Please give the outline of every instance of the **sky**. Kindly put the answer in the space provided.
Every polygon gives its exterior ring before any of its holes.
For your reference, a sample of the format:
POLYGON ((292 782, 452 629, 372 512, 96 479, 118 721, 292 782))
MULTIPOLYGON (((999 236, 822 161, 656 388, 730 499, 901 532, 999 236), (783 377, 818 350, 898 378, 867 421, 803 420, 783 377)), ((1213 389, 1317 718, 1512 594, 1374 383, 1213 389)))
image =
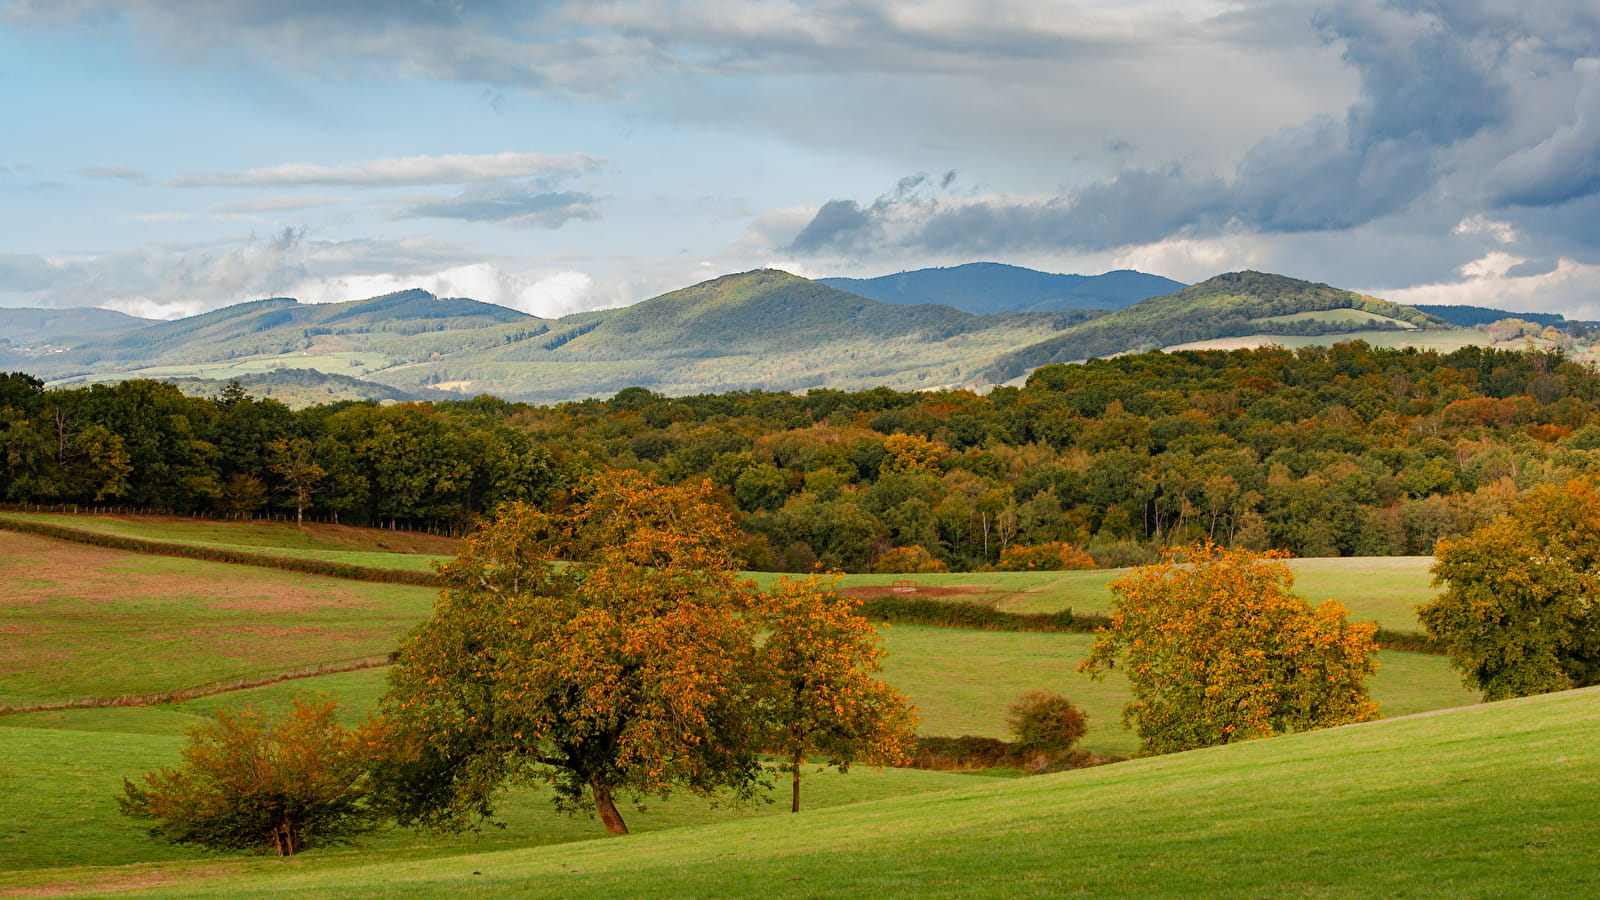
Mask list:
POLYGON ((963 0, 731 0, 562 3, 557 0, 0 0, 0 306, 96 306, 165 319, 273 295, 327 303, 415 287, 512 306, 544 317, 627 304, 726 273, 773 266, 805 276, 866 276, 984 260, 1087 275, 1126 267, 1191 282, 1240 268, 1276 272, 1411 303, 1463 303, 1600 320, 1600 0, 1333 0, 1326 2, 963 0))

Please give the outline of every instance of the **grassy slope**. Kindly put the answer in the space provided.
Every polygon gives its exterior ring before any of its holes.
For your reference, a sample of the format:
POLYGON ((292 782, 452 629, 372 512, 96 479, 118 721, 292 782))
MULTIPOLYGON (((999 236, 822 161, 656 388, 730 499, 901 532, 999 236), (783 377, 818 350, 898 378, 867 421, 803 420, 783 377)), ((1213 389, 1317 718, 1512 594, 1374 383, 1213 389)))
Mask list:
POLYGON ((1600 836, 1600 689, 1587 689, 1383 723, 1259 741, 1075 772, 810 812, 556 847, 363 865, 331 857, 275 866, 264 861, 147 871, 140 875, 179 880, 151 891, 154 895, 195 897, 274 896, 364 897, 411 896, 641 897, 726 896, 1198 896, 1437 897, 1593 896, 1600 888, 1591 850, 1600 836))
POLYGON ((393 648, 401 635, 430 611, 434 592, 427 588, 368 583, 241 566, 126 553, 8 533, 0 544, 0 609, 8 636, 0 645, 0 704, 14 705, 86 697, 141 693, 190 686, 239 675, 276 672, 307 664, 385 653, 393 648))
MULTIPOLYGON (((1350 611, 1352 619, 1377 621, 1382 627, 1404 631, 1418 631, 1414 606, 1436 595, 1428 571, 1432 557, 1299 558, 1288 562, 1296 577, 1295 590, 1314 603, 1336 598, 1350 611)), ((1108 583, 1127 572, 1126 568, 1061 572, 1001 572, 895 576, 862 574, 843 576, 842 586, 886 585, 898 577, 912 578, 921 586, 970 588, 972 593, 951 598, 990 605, 1013 613, 1054 612, 1069 608, 1084 613, 1107 613, 1112 608, 1108 583)))
POLYGON ((210 520, 160 516, 76 515, 69 514, 4 512, 0 516, 113 535, 175 543, 217 547, 331 561, 366 567, 427 571, 431 563, 454 557, 456 540, 417 532, 401 532, 312 523, 300 529, 288 522, 210 520))

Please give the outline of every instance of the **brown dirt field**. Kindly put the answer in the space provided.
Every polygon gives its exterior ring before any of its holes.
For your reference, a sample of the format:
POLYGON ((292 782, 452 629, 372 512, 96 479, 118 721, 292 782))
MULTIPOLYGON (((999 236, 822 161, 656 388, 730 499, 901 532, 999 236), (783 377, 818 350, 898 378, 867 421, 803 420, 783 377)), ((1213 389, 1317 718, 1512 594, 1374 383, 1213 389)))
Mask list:
MULTIPOLYGON (((200 597, 212 608, 235 611, 298 612, 333 606, 370 606, 369 601, 317 590, 303 583, 303 576, 252 568, 247 578, 229 579, 210 576, 128 571, 147 556, 7 532, 0 542, 0 581, 0 608, 32 605, 68 592, 86 602, 112 602, 145 597, 200 597)), ((224 564, 196 563, 186 560, 172 560, 177 566, 194 565, 220 569, 224 564)))
POLYGON ((919 586, 916 590, 902 593, 894 591, 890 584, 882 585, 862 585, 838 589, 838 593, 848 596, 863 598, 890 596, 910 596, 936 598, 945 597, 972 596, 987 593, 986 586, 979 585, 919 586))

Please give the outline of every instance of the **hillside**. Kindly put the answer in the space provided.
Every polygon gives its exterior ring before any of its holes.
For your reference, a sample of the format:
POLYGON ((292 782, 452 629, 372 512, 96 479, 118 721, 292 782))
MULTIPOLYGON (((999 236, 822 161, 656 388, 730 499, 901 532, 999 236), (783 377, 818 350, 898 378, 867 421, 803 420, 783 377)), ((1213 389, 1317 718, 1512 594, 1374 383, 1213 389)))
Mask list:
POLYGON ((29 348, 45 345, 59 347, 70 346, 102 336, 119 334, 155 324, 155 320, 145 319, 106 309, 80 307, 56 309, 0 307, 0 347, 29 348))
MULTIPOLYGON (((1590 849, 1600 836, 1594 725, 1600 717, 1600 690, 1590 688, 1373 724, 1262 740, 1018 781, 973 781, 969 786, 806 812, 660 831, 626 838, 423 858, 324 853, 287 865, 245 860, 164 863, 92 873, 108 887, 148 887, 155 896, 418 896, 681 897, 685 896, 846 897, 923 896, 1405 897, 1593 896, 1600 888, 1590 849)), ((58 887, 89 872, 28 875, 29 885, 58 887)))
POLYGON ((972 313, 985 314, 1012 311, 1057 311, 1075 309, 1118 309, 1144 299, 1182 289, 1182 282, 1130 270, 1118 270, 1095 276, 1050 273, 991 262, 979 262, 954 267, 922 269, 867 279, 838 277, 821 278, 818 282, 883 302, 901 304, 939 303, 972 313))
POLYGON ((488 392, 511 398, 547 402, 609 394, 631 385, 671 394, 755 389, 868 388, 883 384, 906 388, 971 384, 976 371, 1012 346, 1034 343, 1096 313, 1011 313, 981 316, 938 305, 910 306, 882 303, 780 271, 761 270, 722 277, 620 309, 568 316, 551 325, 551 332, 473 352, 390 369, 372 376, 397 385, 447 385, 471 393, 488 392))
POLYGON ((1246 271, 1224 274, 1167 295, 1147 299, 1002 356, 984 373, 997 382, 1014 378, 1042 365, 1155 349, 1191 342, 1246 335, 1328 335, 1367 330, 1418 330, 1451 328, 1448 322, 1418 310, 1330 286, 1267 273, 1246 271), (1359 316, 1314 314, 1351 310, 1359 316))
POLYGON ((256 356, 281 356, 361 350, 379 342, 404 345, 404 338, 422 337, 434 344, 421 358, 451 347, 446 335, 511 324, 542 331, 535 317, 504 307, 463 298, 440 298, 419 289, 361 300, 324 304, 305 304, 289 298, 270 298, 231 306, 174 321, 151 324, 124 333, 83 341, 67 351, 39 358, 29 370, 52 378, 176 365, 184 366, 256 356))

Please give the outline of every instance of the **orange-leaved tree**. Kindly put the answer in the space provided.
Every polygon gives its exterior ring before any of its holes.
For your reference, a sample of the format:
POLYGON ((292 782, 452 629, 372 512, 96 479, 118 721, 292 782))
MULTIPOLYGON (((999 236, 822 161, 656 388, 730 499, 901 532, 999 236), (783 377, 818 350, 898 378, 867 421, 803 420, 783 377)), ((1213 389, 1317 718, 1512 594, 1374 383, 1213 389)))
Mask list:
POLYGON ((444 585, 432 615, 403 642, 382 709, 391 747, 377 782, 381 798, 401 823, 460 829, 492 815, 498 791, 510 781, 550 781, 559 809, 594 809, 610 833, 627 833, 616 795, 665 796, 676 788, 745 800, 764 784, 758 755, 761 733, 755 667, 756 621, 748 613, 755 587, 737 576, 732 551, 739 533, 705 481, 666 487, 637 472, 592 475, 578 486, 567 509, 552 514, 524 504, 509 504, 464 542, 456 559, 439 569, 444 585))
POLYGON ((286 715, 277 720, 250 707, 238 713, 218 712, 215 720, 191 729, 182 767, 145 774, 138 782, 124 778, 124 794, 116 798, 123 814, 150 822, 150 834, 168 842, 197 844, 215 849, 271 849, 280 856, 291 856, 305 848, 341 841, 374 828, 379 818, 368 800, 369 745, 366 733, 345 731, 335 720, 335 703, 327 698, 297 697, 286 715))
POLYGON ((857 760, 875 764, 894 764, 904 760, 913 746, 916 715, 902 694, 875 678, 885 654, 876 628, 858 613, 860 600, 835 593, 831 579, 814 576, 802 580, 780 579, 762 599, 760 618, 768 632, 760 650, 760 671, 764 681, 764 708, 769 730, 765 748, 783 757, 792 779, 792 812, 799 812, 802 771, 810 758, 823 758, 827 764, 845 772, 857 760))
POLYGON ((1347 623, 1345 609, 1332 599, 1314 607, 1292 592, 1293 573, 1278 554, 1225 549, 1205 541, 1173 551, 1159 564, 1141 567, 1110 584, 1115 597, 1110 627, 1101 632, 1079 670, 1097 677, 1119 665, 1127 674, 1134 699, 1124 707, 1123 720, 1140 734, 1140 754, 1158 754, 1374 719, 1379 707, 1368 695, 1364 682, 1376 669, 1375 623, 1347 623))

